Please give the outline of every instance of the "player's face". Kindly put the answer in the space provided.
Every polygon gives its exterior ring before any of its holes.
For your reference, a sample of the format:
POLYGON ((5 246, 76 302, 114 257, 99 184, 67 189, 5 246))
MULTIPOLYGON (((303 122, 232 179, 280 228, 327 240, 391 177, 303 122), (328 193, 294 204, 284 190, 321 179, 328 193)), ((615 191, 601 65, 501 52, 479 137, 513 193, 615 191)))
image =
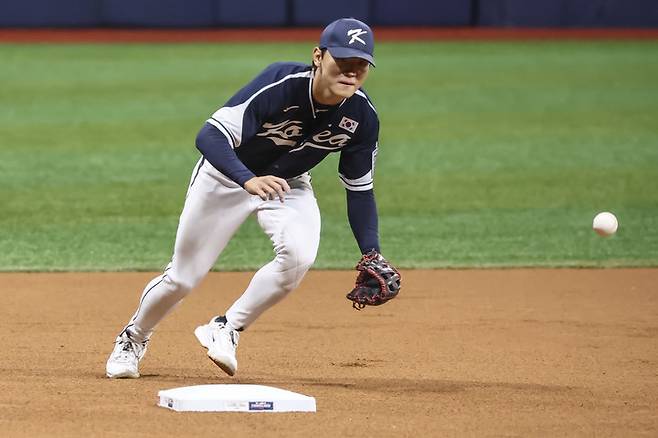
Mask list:
POLYGON ((362 85, 368 77, 370 63, 360 58, 335 58, 327 51, 322 52, 317 47, 314 52, 314 62, 317 68, 315 78, 320 94, 324 97, 333 97, 334 102, 330 103, 337 103, 343 99, 351 97, 362 85))

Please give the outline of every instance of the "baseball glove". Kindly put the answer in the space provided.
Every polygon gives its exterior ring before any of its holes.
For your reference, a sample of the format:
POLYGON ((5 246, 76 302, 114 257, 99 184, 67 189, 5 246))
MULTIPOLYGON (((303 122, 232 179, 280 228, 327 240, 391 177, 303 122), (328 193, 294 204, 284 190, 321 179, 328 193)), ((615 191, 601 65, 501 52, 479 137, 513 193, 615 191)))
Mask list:
POLYGON ((360 310, 367 306, 377 306, 385 303, 389 300, 396 297, 400 289, 401 283, 401 277, 399 271, 395 268, 380 254, 376 250, 372 250, 363 256, 355 268, 359 273, 356 280, 354 289, 347 294, 345 297, 353 302, 353 308, 360 310))

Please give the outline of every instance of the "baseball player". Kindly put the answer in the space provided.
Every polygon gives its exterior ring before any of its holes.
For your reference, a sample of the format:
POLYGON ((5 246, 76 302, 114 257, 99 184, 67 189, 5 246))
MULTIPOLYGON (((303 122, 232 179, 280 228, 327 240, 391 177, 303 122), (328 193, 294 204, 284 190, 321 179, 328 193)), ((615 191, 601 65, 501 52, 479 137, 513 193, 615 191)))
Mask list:
POLYGON ((359 265, 360 272, 355 289, 348 296, 357 308, 380 304, 395 296, 399 287, 399 273, 379 254, 378 219, 373 189, 374 169, 378 146, 379 121, 374 106, 361 87, 375 63, 373 33, 365 23, 350 18, 333 21, 322 32, 319 46, 312 50, 312 65, 284 62, 271 64, 206 120, 196 139, 196 145, 202 155, 193 171, 179 223, 172 260, 163 272, 146 285, 134 315, 116 338, 114 349, 107 362, 106 373, 109 378, 138 378, 139 365, 155 327, 206 275, 231 238, 248 216, 254 214, 263 230, 271 239, 275 253, 274 259, 258 270, 245 291, 226 311, 195 330, 195 335, 211 360, 231 377, 237 370, 236 350, 241 332, 250 326, 260 315, 295 289, 315 260, 320 238, 320 215, 308 171, 331 153, 340 153, 339 176, 346 190, 348 219, 359 247, 364 255, 359 265))

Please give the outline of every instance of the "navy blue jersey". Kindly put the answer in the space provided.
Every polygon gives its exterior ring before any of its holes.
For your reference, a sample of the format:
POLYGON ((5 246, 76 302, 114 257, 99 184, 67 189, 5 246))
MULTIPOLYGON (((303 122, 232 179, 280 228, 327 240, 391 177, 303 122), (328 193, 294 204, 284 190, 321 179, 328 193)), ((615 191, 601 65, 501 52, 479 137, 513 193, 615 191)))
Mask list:
POLYGON ((373 188, 374 166, 378 143, 379 121, 374 107, 363 90, 335 106, 322 106, 315 103, 311 95, 313 74, 311 66, 298 63, 282 62, 270 65, 210 117, 206 122, 220 132, 232 148, 240 161, 250 171, 236 177, 241 185, 252 176, 273 175, 284 178, 292 178, 307 172, 331 152, 340 152, 339 175, 344 186, 350 191, 365 191, 373 188))

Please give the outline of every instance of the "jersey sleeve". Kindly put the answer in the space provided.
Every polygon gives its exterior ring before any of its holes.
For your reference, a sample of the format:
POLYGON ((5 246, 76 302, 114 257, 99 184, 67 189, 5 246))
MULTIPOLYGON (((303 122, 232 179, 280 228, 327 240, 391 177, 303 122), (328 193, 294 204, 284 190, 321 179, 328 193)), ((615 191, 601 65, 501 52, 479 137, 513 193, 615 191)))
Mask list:
POLYGON ((380 252, 378 224, 378 214, 373 190, 359 191, 354 191, 346 190, 347 200, 347 211, 349 223, 362 254, 366 253, 373 249, 378 252, 380 252))
POLYGON ((339 177, 344 187, 350 191, 365 191, 373 189, 374 185, 374 180, 375 164, 378 151, 378 141, 379 123, 375 118, 370 127, 365 134, 361 136, 362 140, 355 145, 352 145, 341 152, 339 163, 339 177))
POLYGON ((242 142, 247 140, 255 134, 260 126, 260 122, 266 118, 270 111, 270 106, 267 91, 272 89, 276 84, 274 66, 270 66, 262 72, 248 84, 241 89, 220 108, 212 114, 206 122, 219 130, 228 140, 233 149, 239 147, 242 142))
POLYGON ((255 135, 265 119, 272 113, 278 94, 283 93, 282 87, 277 86, 291 77, 303 77, 311 74, 284 63, 277 63, 270 65, 226 102, 226 104, 213 113, 197 136, 196 145, 206 159, 217 169, 242 186, 248 180, 255 176, 238 158, 234 150, 255 135))
POLYGON ((196 145, 199 150, 207 161, 214 167, 235 182, 243 187, 247 181, 255 176, 238 158, 235 152, 231 147, 227 138, 215 127, 206 122, 199 132, 196 139, 196 145))
POLYGON ((196 139, 196 145, 203 155, 215 168, 243 187, 245 182, 255 176, 238 158, 234 150, 243 140, 254 134, 258 125, 258 121, 266 115, 268 110, 265 100, 258 98, 267 82, 267 69, 240 90, 222 107, 213 113, 201 129, 196 139))
POLYGON ((376 117, 363 127, 371 129, 365 129, 358 143, 342 151, 339 162, 339 177, 346 190, 348 219, 354 235, 360 249, 364 254, 373 249, 380 251, 378 227, 378 216, 373 188, 374 188, 374 179, 375 163, 378 150, 378 138, 379 124, 376 117))

